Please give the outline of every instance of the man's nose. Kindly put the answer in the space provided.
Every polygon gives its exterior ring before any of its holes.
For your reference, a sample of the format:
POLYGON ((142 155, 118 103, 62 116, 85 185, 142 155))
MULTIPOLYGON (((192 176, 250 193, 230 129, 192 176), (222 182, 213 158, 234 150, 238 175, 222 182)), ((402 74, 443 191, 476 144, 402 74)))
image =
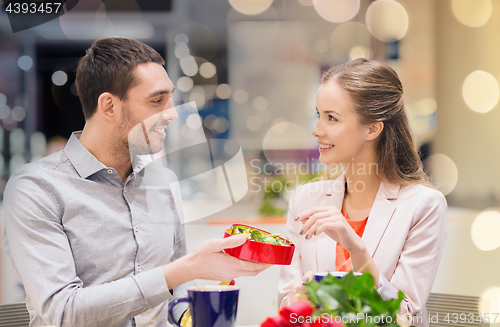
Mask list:
POLYGON ((177 111, 176 111, 175 107, 171 107, 171 108, 165 110, 161 113, 160 117, 162 120, 166 120, 171 121, 176 120, 178 117, 177 111))

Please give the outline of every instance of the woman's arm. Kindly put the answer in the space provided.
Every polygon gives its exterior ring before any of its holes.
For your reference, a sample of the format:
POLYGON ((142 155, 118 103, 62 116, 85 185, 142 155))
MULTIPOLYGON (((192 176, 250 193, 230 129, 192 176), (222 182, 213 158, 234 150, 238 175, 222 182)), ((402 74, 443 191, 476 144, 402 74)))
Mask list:
POLYGON ((282 266, 280 270, 280 276, 278 284, 278 305, 281 307, 290 303, 290 299, 289 294, 292 287, 292 283, 302 280, 304 273, 302 270, 302 262, 300 252, 300 240, 295 219, 297 216, 297 200, 300 187, 298 188, 290 202, 287 217, 287 236, 295 246, 295 250, 291 264, 288 266, 282 266))

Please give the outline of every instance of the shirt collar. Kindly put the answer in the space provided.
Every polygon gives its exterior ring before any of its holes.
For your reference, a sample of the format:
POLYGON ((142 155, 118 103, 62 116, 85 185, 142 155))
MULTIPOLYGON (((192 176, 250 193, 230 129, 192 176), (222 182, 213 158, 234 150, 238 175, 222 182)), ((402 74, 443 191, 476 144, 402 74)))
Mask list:
POLYGON ((81 178, 86 178, 90 176, 103 169, 106 169, 106 166, 102 163, 93 155, 92 155, 78 139, 82 131, 78 132, 74 132, 69 139, 63 151, 66 155, 74 167, 81 178))

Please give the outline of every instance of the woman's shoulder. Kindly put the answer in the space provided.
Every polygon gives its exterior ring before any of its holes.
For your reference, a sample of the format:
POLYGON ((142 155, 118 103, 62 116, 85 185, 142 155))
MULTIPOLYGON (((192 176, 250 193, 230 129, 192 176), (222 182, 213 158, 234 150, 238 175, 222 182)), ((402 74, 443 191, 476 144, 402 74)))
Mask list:
POLYGON ((438 190, 423 184, 412 184, 401 186, 398 198, 399 201, 405 201, 409 200, 414 201, 419 203, 423 203, 429 206, 438 206, 442 205, 447 206, 446 200, 443 194, 438 190))

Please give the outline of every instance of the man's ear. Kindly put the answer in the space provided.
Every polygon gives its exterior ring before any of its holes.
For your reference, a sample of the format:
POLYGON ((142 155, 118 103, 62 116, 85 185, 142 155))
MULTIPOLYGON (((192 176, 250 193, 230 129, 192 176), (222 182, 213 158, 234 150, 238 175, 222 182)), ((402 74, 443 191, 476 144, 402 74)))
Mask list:
POLYGON ((368 125, 368 131, 366 140, 375 140, 382 132, 384 127, 384 123, 382 122, 375 122, 368 125))
POLYGON ((117 115, 117 111, 118 99, 117 97, 108 92, 104 92, 98 97, 97 111, 101 116, 108 120, 114 120, 117 115))

